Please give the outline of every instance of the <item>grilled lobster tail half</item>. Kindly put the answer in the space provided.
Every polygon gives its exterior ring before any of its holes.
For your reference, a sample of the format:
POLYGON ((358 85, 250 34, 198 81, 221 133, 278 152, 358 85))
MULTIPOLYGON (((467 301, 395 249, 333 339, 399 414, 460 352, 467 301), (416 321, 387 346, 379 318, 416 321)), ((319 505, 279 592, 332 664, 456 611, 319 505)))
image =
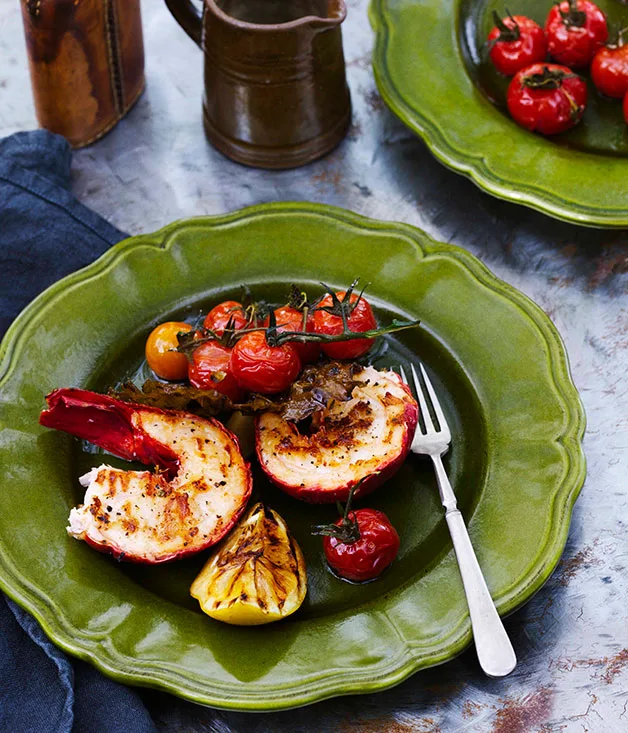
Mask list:
POLYGON ((359 497, 371 491, 394 474, 402 464, 410 448, 418 418, 418 406, 409 389, 394 372, 377 370, 372 367, 366 367, 353 375, 358 384, 353 388, 350 399, 343 401, 331 400, 307 431, 301 432, 296 424, 286 420, 276 413, 266 412, 258 418, 256 428, 256 449, 260 464, 270 479, 281 489, 299 499, 312 503, 325 503, 348 499, 350 488, 355 487, 355 496, 359 497))
POLYGON ((137 405, 81 389, 59 389, 47 396, 48 409, 41 413, 40 423, 84 439, 122 458, 156 466, 156 471, 124 471, 103 464, 79 479, 86 488, 84 503, 71 510, 68 533, 120 559, 153 564, 175 559, 203 550, 221 540, 240 517, 250 496, 252 484, 250 469, 240 452, 237 440, 220 422, 188 414, 137 405))

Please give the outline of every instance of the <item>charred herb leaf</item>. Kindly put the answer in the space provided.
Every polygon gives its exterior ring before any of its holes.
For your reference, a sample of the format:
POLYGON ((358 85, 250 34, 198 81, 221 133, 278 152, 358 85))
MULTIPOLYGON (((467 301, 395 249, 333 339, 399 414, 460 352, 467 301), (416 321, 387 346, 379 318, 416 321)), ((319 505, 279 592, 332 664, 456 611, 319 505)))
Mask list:
POLYGON ((149 379, 144 382, 141 389, 129 381, 116 389, 110 391, 110 395, 124 401, 163 409, 183 411, 204 416, 215 416, 223 412, 233 409, 227 397, 213 390, 200 390, 188 384, 177 384, 165 383, 149 379))
POLYGON ((359 383, 355 374, 361 370, 360 366, 352 363, 330 362, 320 365, 312 365, 305 368, 299 377, 292 385, 288 393, 280 403, 278 411, 281 416, 288 421, 297 422, 304 420, 316 412, 323 409, 332 401, 345 401, 350 399, 353 388, 359 383))

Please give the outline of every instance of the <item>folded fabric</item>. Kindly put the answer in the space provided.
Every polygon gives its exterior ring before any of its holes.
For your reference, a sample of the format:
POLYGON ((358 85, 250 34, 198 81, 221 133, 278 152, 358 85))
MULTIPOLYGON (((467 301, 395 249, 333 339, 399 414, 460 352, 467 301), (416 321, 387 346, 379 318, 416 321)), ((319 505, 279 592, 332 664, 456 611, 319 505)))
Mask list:
MULTIPOLYGON (((71 151, 66 139, 43 130, 18 133, 0 141, 0 270, 2 277, 0 296, 0 337, 4 333, 19 311, 51 283, 91 262, 126 235, 78 202, 70 192, 71 151)), ((0 731, 27 733, 63 733, 71 731, 90 733, 154 733, 156 729, 140 697, 136 692, 105 677, 93 667, 77 660, 71 660, 48 640, 35 619, 0 593, 0 731)))

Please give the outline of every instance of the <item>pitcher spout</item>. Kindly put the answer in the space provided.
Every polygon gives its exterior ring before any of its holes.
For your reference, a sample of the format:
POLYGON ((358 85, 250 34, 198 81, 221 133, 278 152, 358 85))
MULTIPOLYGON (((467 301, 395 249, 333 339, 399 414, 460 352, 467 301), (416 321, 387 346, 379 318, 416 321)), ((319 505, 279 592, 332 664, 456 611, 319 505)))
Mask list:
POLYGON ((321 30, 327 28, 331 28, 335 26, 339 26, 345 20, 347 13, 346 5, 344 0, 326 0, 327 10, 325 16, 310 16, 307 20, 312 28, 321 30))

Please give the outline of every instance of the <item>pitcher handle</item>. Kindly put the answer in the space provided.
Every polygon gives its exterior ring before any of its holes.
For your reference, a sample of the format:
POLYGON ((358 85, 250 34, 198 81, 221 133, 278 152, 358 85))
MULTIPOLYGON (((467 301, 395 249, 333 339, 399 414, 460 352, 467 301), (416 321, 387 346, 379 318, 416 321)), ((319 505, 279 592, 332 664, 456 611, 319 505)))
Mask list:
POLYGON ((175 19, 183 29, 198 46, 202 48, 202 14, 190 0, 165 0, 166 5, 175 19))

